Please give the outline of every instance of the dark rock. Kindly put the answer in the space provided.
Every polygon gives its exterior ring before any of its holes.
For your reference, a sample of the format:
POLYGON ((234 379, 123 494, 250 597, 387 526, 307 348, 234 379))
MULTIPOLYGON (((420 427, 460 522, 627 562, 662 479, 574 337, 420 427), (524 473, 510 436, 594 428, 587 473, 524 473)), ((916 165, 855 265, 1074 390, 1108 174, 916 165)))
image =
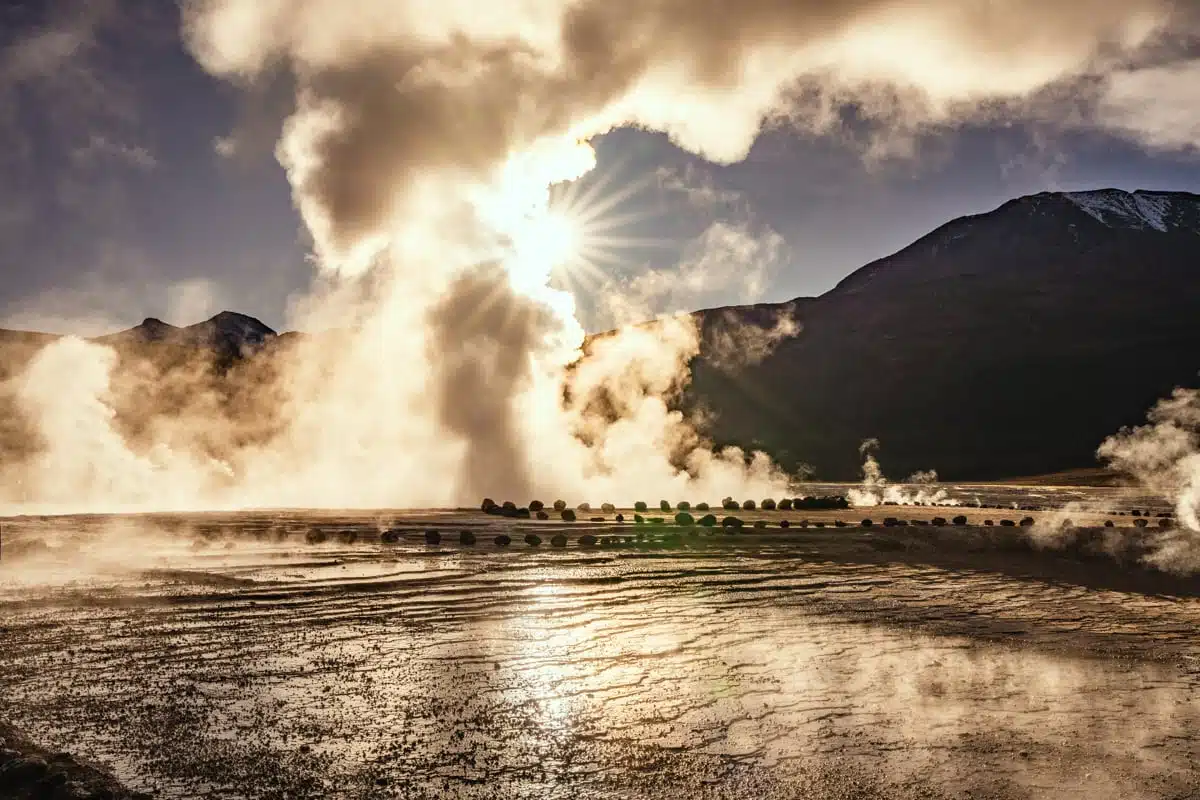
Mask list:
POLYGON ((661 500, 659 505, 661 512, 668 512, 672 510, 672 507, 669 501, 665 500, 661 500))
POLYGON ((873 527, 874 523, 872 519, 863 519, 861 523, 861 527, 868 528, 873 527))
POLYGON ((750 511, 755 510, 756 506, 755 501, 751 500, 745 500, 742 505, 742 510, 750 511))
POLYGON ((511 537, 504 534, 500 534, 494 538, 494 544, 501 547, 505 547, 511 544, 511 537))
POLYGON ((502 504, 502 509, 506 511, 513 512, 517 511, 517 507, 515 503, 511 501, 504 501, 502 504))
POLYGON ((560 499, 555 501, 553 505, 553 509, 558 512, 561 512, 567 508, 567 503, 560 499))
POLYGON ((1035 524, 1035 520, 1031 517, 1024 517, 1020 522, 1020 527, 1031 527, 1035 524))
POLYGON ((624 514, 618 513, 614 518, 617 523, 623 523, 625 520, 624 514))
POLYGON ((561 517, 564 522, 575 522, 577 518, 575 512, 570 509, 565 509, 561 511, 561 517))
POLYGON ((589 520, 594 523, 602 523, 607 520, 603 517, 593 517, 589 520))
POLYGON ((485 498, 482 502, 481 506, 481 510, 485 513, 491 513, 498 506, 493 499, 489 498, 485 498))
POLYGON ((778 510, 783 511, 789 511, 793 509, 793 500, 789 498, 785 498, 780 500, 778 506, 778 510))
POLYGON ((994 521, 990 519, 985 519, 984 521, 984 525, 988 527, 990 527, 994 526, 994 521))
POLYGON ((545 507, 544 503, 539 500, 534 500, 529 503, 529 508, 531 512, 535 512, 542 511, 545 507))
POLYGON ((567 546, 567 537, 563 534, 560 533, 553 536, 551 540, 552 547, 563 548, 567 546))
POLYGON ((773 511, 777 509, 777 504, 775 500, 770 498, 762 500, 761 506, 762 510, 767 511, 773 511))
POLYGON ((1104 527, 1108 528, 1112 528, 1116 526, 1115 525, 1114 521, 1110 519, 1111 520, 1106 520, 1104 524, 1104 527))
POLYGON ((737 502, 730 497, 725 497, 722 502, 722 506, 724 510, 739 510, 741 506, 737 502))
POLYGON ((1134 520, 1134 525, 1139 528, 1147 528, 1149 524, 1148 520, 1143 517, 1134 520))
POLYGON ((729 516, 722 520, 722 527, 729 529, 739 529, 743 527, 744 523, 740 518, 729 516))
POLYGON ((306 542, 310 544, 321 544, 326 542, 328 537, 325 531, 317 529, 311 529, 306 534, 306 542))
POLYGON ((695 525, 695 519, 690 513, 681 510, 681 511, 674 516, 675 524, 684 527, 695 525))
POLYGON ((701 502, 695 505, 695 509, 698 511, 706 512, 710 510, 710 505, 706 502, 701 502))
POLYGON ((634 505, 634 510, 638 512, 644 512, 648 511, 648 505, 643 501, 637 501, 634 505))
POLYGON ((541 545, 542 541, 541 537, 531 533, 532 534, 527 534, 524 538, 524 540, 529 546, 536 547, 541 545))
POLYGON ((645 523, 645 518, 640 514, 634 514, 634 523, 637 525, 641 525, 645 523))
POLYGON ((1002 519, 999 524, 1004 527, 1016 527, 1016 523, 1012 520, 1008 519, 1002 519))
POLYGON ((587 547, 591 547, 596 545, 598 541, 597 537, 586 533, 585 535, 581 536, 578 541, 581 546, 587 547))
POLYGON ((755 520, 754 527, 756 529, 765 529, 767 526, 766 520, 755 520))
POLYGON ((895 517, 888 517, 884 519, 883 525, 886 527, 895 527, 899 525, 899 519, 895 517))
POLYGON ((698 521, 698 524, 705 527, 715 527, 717 524, 717 518, 711 514, 707 514, 698 521))
POLYGON ((577 509, 578 511, 589 512, 591 509, 590 503, 585 502, 578 504, 577 509))
POLYGON ((402 540, 403 535, 401 531, 394 529, 392 529, 381 533, 381 541, 386 544, 395 544, 402 540))
POLYGON ((968 524, 968 518, 964 515, 959 515, 954 517, 952 521, 954 525, 959 526, 964 526, 968 524))
POLYGON ((435 530, 429 530, 425 532, 424 537, 426 544, 431 545, 436 545, 441 543, 441 534, 435 530))
POLYGON ((461 545, 470 546, 476 544, 476 535, 470 531, 460 531, 459 541, 461 545))
POLYGON ((677 504, 677 509, 680 511, 691 511, 691 506, 690 502, 686 501, 682 501, 677 504))
POLYGON ((931 524, 935 526, 943 526, 947 525, 947 520, 942 517, 935 517, 931 520, 931 524))
POLYGON ((540 510, 536 512, 536 518, 541 521, 545 521, 549 519, 549 515, 545 510, 540 510))
POLYGON ((616 508, 614 504, 608 503, 602 503, 601 510, 605 513, 611 513, 615 512, 616 508))
POLYGON ((779 527, 783 529, 788 529, 790 526, 790 520, 784 519, 779 522, 779 527))

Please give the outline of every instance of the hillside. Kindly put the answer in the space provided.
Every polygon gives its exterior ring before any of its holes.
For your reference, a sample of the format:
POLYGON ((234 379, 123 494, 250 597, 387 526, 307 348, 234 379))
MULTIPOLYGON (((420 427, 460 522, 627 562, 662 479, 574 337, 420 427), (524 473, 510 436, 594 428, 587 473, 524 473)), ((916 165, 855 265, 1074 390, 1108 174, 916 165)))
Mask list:
POLYGON ((722 441, 756 442, 785 458, 809 462, 821 477, 854 479, 858 470, 858 444, 868 437, 881 440, 883 461, 895 475, 933 467, 946 479, 989 479, 1054 472, 1093 465, 1096 445, 1123 425, 1138 423, 1155 400, 1177 385, 1195 384, 1200 358, 1200 199, 1192 194, 1104 192, 1044 194, 1014 200, 991 213, 952 221, 902 251, 858 270, 822 297, 805 303, 798 314, 804 330, 759 364, 731 373, 702 360, 695 365, 694 396, 719 412, 713 433, 722 441))

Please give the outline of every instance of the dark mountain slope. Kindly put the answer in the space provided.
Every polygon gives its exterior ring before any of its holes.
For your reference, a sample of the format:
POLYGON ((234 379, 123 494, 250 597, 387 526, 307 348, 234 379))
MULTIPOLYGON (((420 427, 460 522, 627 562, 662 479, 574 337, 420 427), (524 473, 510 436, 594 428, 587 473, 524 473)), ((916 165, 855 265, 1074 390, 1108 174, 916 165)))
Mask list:
POLYGON ((856 477, 860 441, 878 436, 888 467, 898 474, 933 467, 948 479, 982 479, 1054 471, 1093 464, 1096 445, 1122 425, 1138 423, 1150 405, 1176 385, 1194 383, 1200 362, 1200 197, 1184 194, 1131 194, 1110 190, 1076 195, 1044 194, 1013 201, 991 213, 952 222, 896 254, 863 268, 801 310, 802 334, 781 344, 767 360, 731 375, 702 360, 695 365, 694 395, 720 413, 714 433, 722 441, 758 442, 783 457, 811 463, 822 477, 856 477))

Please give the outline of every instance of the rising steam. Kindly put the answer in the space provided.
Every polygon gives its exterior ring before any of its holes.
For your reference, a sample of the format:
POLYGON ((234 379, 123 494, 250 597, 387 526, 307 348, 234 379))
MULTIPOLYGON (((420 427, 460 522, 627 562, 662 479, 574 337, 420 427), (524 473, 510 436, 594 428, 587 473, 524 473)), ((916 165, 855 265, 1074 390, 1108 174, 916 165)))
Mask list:
POLYGON ((317 343, 279 355, 279 375, 241 377, 233 396, 192 375, 196 391, 178 391, 171 425, 120 431, 113 409, 137 395, 137 387, 115 385, 111 352, 70 340, 47 350, 14 388, 17 404, 31 420, 37 458, 5 485, 22 487, 9 500, 56 505, 239 505, 438 506, 477 501, 479 494, 562 495, 626 502, 645 497, 786 495, 790 480, 763 455, 713 449, 669 401, 686 386, 688 362, 700 344, 693 320, 674 317, 600 341, 576 364, 584 339, 572 296, 551 286, 573 246, 571 226, 552 205, 550 188, 596 167, 589 139, 621 125, 664 131, 681 147, 720 163, 743 159, 765 124, 828 127, 830 107, 849 103, 878 124, 905 131, 972 119, 997 102, 1016 101, 1136 51, 1169 23, 1167 0, 969 3, 958 0, 759 0, 703 3, 684 0, 533 0, 521 3, 307 0, 192 0, 184 4, 186 42, 201 65, 215 76, 246 85, 286 71, 297 89, 277 146, 320 269, 318 287, 292 322, 302 329, 325 331, 317 343))

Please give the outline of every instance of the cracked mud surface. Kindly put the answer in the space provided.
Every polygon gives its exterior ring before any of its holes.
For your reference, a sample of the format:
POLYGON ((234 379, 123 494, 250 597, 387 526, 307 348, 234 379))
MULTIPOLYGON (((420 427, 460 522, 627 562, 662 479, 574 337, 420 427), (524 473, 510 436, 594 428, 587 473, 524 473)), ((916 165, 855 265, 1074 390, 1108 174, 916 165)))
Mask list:
POLYGON ((130 787, 162 797, 649 798, 945 797, 1200 798, 1200 586, 1122 566, 987 548, 877 547, 881 530, 845 529, 686 539, 680 547, 577 546, 578 525, 567 549, 492 546, 489 529, 513 525, 466 514, 411 518, 412 529, 479 530, 479 545, 380 544, 374 516, 248 515, 198 517, 224 533, 162 556, 157 568, 97 569, 53 580, 0 569, 0 715, 37 741, 105 765, 130 787), (316 525, 361 532, 357 542, 308 546, 297 531, 316 525))

